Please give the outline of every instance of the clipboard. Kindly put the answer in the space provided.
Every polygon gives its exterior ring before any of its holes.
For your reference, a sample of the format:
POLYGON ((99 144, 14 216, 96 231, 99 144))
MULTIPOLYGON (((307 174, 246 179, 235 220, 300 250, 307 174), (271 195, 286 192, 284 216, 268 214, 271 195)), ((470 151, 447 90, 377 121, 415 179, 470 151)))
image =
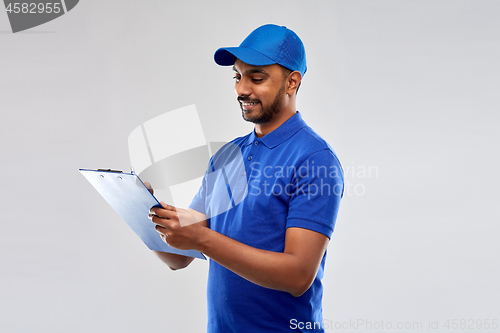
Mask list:
POLYGON ((161 238, 155 229, 155 225, 148 217, 149 209, 154 206, 161 207, 161 204, 147 188, 139 177, 134 172, 128 173, 124 173, 120 171, 108 169, 107 170, 101 169, 96 170, 84 169, 79 169, 80 172, 93 186, 110 205, 141 239, 146 245, 151 250, 172 253, 206 260, 206 257, 200 252, 193 250, 181 250, 168 246, 161 238))

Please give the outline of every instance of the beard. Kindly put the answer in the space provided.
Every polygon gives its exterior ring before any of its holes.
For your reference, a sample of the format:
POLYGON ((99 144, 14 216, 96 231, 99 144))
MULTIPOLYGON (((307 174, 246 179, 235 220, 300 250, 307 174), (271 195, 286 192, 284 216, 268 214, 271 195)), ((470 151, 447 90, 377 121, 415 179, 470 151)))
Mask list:
POLYGON ((280 112, 282 106, 283 96, 285 89, 285 84, 283 83, 280 89, 276 95, 273 101, 269 107, 265 108, 259 100, 253 100, 249 98, 242 97, 238 97, 238 101, 240 102, 257 103, 261 104, 262 111, 260 115, 256 118, 252 118, 248 117, 242 105, 240 104, 242 111, 242 116, 245 121, 251 122, 255 124, 264 124, 272 120, 274 116, 280 112))

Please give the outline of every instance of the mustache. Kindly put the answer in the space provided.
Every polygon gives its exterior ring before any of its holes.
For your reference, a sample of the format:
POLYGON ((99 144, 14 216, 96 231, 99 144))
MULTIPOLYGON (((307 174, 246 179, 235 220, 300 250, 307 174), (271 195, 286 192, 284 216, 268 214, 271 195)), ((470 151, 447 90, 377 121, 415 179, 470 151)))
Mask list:
POLYGON ((237 97, 238 102, 253 103, 260 103, 260 100, 256 99, 252 99, 248 97, 244 97, 238 96, 240 97, 237 97))

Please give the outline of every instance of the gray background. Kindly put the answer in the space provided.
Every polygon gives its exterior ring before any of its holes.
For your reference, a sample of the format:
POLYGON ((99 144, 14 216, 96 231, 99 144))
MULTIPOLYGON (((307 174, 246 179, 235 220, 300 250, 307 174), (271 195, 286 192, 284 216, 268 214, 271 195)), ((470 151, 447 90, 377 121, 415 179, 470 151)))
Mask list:
POLYGON ((305 43, 309 68, 298 96, 298 107, 306 121, 333 146, 346 169, 346 180, 352 187, 343 200, 328 256, 324 281, 324 318, 338 323, 361 320, 373 322, 422 322, 426 332, 429 321, 439 320, 441 329, 447 319, 500 319, 499 284, 499 180, 500 1, 153 1, 85 0, 63 17, 25 32, 12 35, 5 11, 0 11, 0 158, 1 174, 0 211, 0 331, 5 332, 200 332, 205 330, 207 262, 197 260, 189 269, 172 273, 144 245, 78 172, 78 167, 129 169, 127 135, 142 123, 165 112, 196 103, 208 141, 228 140, 248 133, 253 126, 243 121, 234 95, 231 69, 217 66, 212 59, 217 47, 238 45, 249 32, 263 23, 277 23, 293 28, 305 43), (372 175, 361 173, 371 167, 372 175))

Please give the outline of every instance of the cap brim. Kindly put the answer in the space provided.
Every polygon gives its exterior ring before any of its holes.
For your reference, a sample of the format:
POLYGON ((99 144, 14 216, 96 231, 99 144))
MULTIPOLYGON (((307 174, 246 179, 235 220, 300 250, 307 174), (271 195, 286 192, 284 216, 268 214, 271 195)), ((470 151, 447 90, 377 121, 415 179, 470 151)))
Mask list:
POLYGON ((226 48, 221 48, 216 51, 214 55, 214 59, 216 63, 222 66, 229 66, 234 64, 237 58, 238 59, 250 65, 261 66, 274 64, 277 62, 262 54, 252 49, 247 48, 243 47, 228 47, 226 48))

